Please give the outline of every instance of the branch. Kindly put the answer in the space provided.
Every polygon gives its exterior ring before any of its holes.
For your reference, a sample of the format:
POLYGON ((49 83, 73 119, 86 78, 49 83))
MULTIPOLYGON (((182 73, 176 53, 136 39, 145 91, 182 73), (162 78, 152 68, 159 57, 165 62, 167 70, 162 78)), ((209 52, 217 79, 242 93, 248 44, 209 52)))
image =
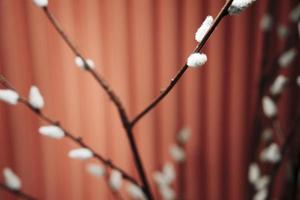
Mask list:
MULTIPOLYGON (((119 171, 122 173, 123 178, 137 185, 138 185, 137 181, 123 170, 111 162, 111 160, 107 159, 106 159, 95 151, 95 150, 85 143, 81 137, 78 137, 74 135, 68 131, 63 127, 61 125, 58 121, 52 119, 46 115, 40 110, 33 108, 30 104, 27 99, 21 96, 19 98, 19 102, 23 104, 28 108, 35 114, 44 121, 52 125, 58 126, 60 128, 64 131, 66 137, 68 138, 82 147, 87 148, 92 151, 93 155, 93 157, 102 162, 106 166, 119 171)), ((17 91, 5 78, 4 76, 0 75, 0 83, 7 88, 17 91)))
POLYGON ((284 160, 284 155, 287 154, 291 143, 294 141, 294 137, 298 134, 297 129, 300 124, 300 115, 297 115, 295 120, 291 127, 291 128, 287 137, 282 147, 281 152, 282 157, 280 161, 274 165, 273 170, 272 170, 270 175, 271 179, 268 190, 268 198, 266 199, 271 199, 272 195, 273 186, 275 181, 275 179, 282 164, 284 160))
POLYGON ((0 182, 0 187, 1 189, 10 193, 16 196, 21 199, 28 200, 37 200, 37 198, 33 197, 30 195, 23 192, 19 190, 12 190, 12 189, 8 187, 4 184, 0 182))
MULTIPOLYGON (((185 62, 185 64, 177 73, 174 78, 171 79, 171 81, 167 87, 163 90, 159 96, 158 96, 143 110, 133 119, 131 123, 133 127, 143 116, 144 116, 156 106, 172 89, 177 83, 183 75, 188 68, 187 64, 185 62)), ((223 7, 218 14, 214 22, 211 27, 206 34, 201 42, 197 46, 193 52, 193 53, 200 52, 200 51, 207 41, 217 26, 223 18, 224 17, 228 14, 228 11, 227 11, 231 4, 233 0, 227 0, 227 1, 223 7)))
MULTIPOLYGON (((84 62, 85 69, 90 73, 104 90, 113 102, 117 109, 124 128, 126 132, 134 159, 136 168, 143 183, 142 189, 149 199, 149 200, 153 199, 150 187, 142 163, 135 140, 132 133, 132 127, 122 103, 118 97, 101 75, 97 73, 94 69, 90 68, 86 62, 86 60, 73 44, 64 32, 63 30, 55 19, 51 12, 49 11, 47 7, 42 7, 47 17, 56 30, 72 51, 75 55, 81 58, 84 62)), ((78 141, 79 142, 82 140, 78 141)))
POLYGON ((85 68, 96 80, 99 84, 104 90, 115 105, 117 108, 120 116, 124 125, 128 120, 125 110, 121 101, 114 91, 112 89, 110 86, 102 76, 93 69, 89 68, 85 58, 84 57, 75 46, 68 37, 61 27, 58 22, 48 8, 49 7, 43 7, 42 9, 53 26, 58 33, 67 45, 75 55, 75 56, 79 57, 83 60, 85 68))
MULTIPOLYGON (((103 78, 94 69, 90 68, 86 62, 86 60, 73 44, 64 32, 52 14, 47 7, 43 7, 43 11, 56 30, 72 51, 75 55, 79 57, 83 60, 85 68, 96 80, 99 84, 104 90, 117 108, 124 128, 126 132, 134 159, 136 168, 143 183, 142 189, 150 200, 153 199, 151 191, 142 163, 138 150, 135 139, 132 132, 132 128, 135 123, 152 109, 168 94, 187 69, 187 65, 185 64, 172 81, 165 91, 139 115, 130 123, 125 110, 122 103, 118 97, 103 78)), ((223 7, 219 13, 212 26, 207 33, 203 39, 201 43, 199 43, 194 52, 199 52, 202 48, 208 39, 223 17, 229 13, 227 11, 233 0, 228 0, 223 7)), ((74 138, 75 141, 82 142, 77 140, 74 138)))

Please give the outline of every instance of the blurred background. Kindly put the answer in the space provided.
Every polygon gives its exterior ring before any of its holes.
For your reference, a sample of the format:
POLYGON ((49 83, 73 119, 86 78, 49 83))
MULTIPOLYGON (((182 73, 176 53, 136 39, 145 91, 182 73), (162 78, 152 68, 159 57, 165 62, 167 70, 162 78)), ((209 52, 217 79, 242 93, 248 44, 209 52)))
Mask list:
MULTIPOLYGON (((238 16, 225 17, 202 50, 208 57, 208 62, 203 68, 189 69, 170 94, 152 111, 140 121, 134 129, 135 135, 149 179, 152 179, 152 173, 162 167, 165 162, 170 160, 169 147, 174 143, 176 135, 183 127, 190 129, 192 136, 187 145, 187 159, 178 178, 180 185, 184 187, 181 199, 237 200, 246 199, 247 191, 247 174, 255 133, 253 129, 262 59, 265 54, 263 46, 264 34, 261 28, 261 20, 267 9, 268 0, 258 0, 253 6, 238 16)), ((49 0, 49 7, 71 39, 85 56, 94 60, 98 72, 102 74, 122 100, 131 119, 141 111, 166 86, 197 44, 194 39, 195 32, 207 15, 216 16, 225 1, 215 0, 208 1, 202 0, 87 0, 49 0)), ((26 97, 31 85, 37 85, 44 96, 46 104, 45 113, 55 119, 59 120, 63 126, 76 135, 80 136, 98 152, 137 177, 131 153, 117 111, 106 95, 89 74, 74 65, 74 56, 53 28, 42 11, 33 4, 31 0, 0 0, 0 72, 26 97)), ((85 164, 94 160, 84 162, 68 159, 67 151, 78 146, 66 139, 58 141, 40 136, 37 130, 44 123, 24 106, 9 106, 0 102, 0 169, 9 166, 21 177, 24 191, 41 199, 62 199, 66 200, 95 199, 114 199, 104 180, 93 177, 86 173, 85 164)), ((288 27, 290 10, 296 5, 297 1, 279 0, 273 3, 274 20, 268 57, 273 58, 281 52, 287 38, 277 34, 277 26, 282 25, 288 27)), ((280 102, 280 110, 283 130, 289 126, 299 95, 299 90, 290 87, 280 102)), ((0 190, 0 199, 16 199, 11 195, 0 190)), ((299 71, 299 58, 293 68, 299 71)), ((152 180, 152 190, 156 190, 152 180)))

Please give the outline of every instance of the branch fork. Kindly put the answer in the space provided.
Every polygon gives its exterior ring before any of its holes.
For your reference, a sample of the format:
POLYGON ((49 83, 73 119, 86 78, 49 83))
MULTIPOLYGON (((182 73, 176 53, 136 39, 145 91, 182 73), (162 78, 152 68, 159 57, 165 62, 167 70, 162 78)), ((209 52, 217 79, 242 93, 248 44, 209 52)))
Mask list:
MULTIPOLYGON (((135 124, 149 112, 156 107, 156 105, 164 99, 177 83, 184 74, 188 67, 185 63, 171 80, 168 86, 161 90, 159 95, 135 117, 131 120, 129 119, 125 109, 120 99, 101 75, 89 65, 84 57, 67 36, 45 3, 41 8, 55 29, 77 58, 78 57, 82 59, 84 69, 92 75, 109 97, 117 109, 124 129, 126 133, 134 159, 136 168, 142 183, 141 188, 149 200, 154 199, 142 162, 132 130, 135 124)), ((92 152, 94 157, 109 167, 117 170, 121 172, 123 177, 134 184, 139 185, 136 180, 111 162, 111 160, 104 158, 85 143, 82 138, 73 135, 62 127, 59 122, 53 120, 44 114, 41 110, 33 108, 25 98, 20 97, 19 102, 25 105, 40 118, 49 123, 50 124, 58 126, 65 132, 65 136, 73 141, 82 147, 89 148, 92 152)), ((223 7, 218 14, 212 25, 205 35, 200 43, 196 47, 192 53, 199 53, 215 29, 224 17, 228 15, 228 9, 234 0, 227 0, 223 7)), ((4 76, 0 78, 3 85, 14 90, 16 90, 5 80, 4 76)))

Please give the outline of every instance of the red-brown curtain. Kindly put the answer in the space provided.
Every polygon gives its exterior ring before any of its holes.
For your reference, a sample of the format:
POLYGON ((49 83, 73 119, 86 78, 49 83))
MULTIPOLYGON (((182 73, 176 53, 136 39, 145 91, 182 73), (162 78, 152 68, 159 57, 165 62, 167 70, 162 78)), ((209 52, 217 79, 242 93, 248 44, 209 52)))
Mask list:
MULTIPOLYGON (((208 62, 202 69, 189 69, 170 94, 133 129, 149 179, 154 170, 159 169, 166 161, 170 160, 169 147, 175 141, 175 136, 181 128, 188 127, 192 133, 192 137, 187 146, 187 162, 182 181, 185 188, 184 199, 223 199, 238 200, 245 199, 247 184, 247 171, 252 122, 261 57, 262 33, 259 27, 259 22, 266 8, 267 0, 258 0, 254 6, 238 16, 227 17, 215 31, 203 50, 208 56, 208 62)), ((71 39, 84 54, 94 60, 98 71, 105 77, 122 100, 131 118, 140 111, 165 87, 195 46, 194 33, 207 15, 216 15, 226 1, 214 0, 153 0, 87 0, 49 0, 49 8, 55 15, 71 39)), ((45 112, 55 119, 59 120, 67 129, 81 137, 99 152, 137 177, 127 140, 116 110, 106 95, 88 73, 77 68, 74 64, 74 56, 55 31, 41 10, 34 6, 31 0, 0 0, 0 70, 23 95, 27 95, 30 86, 34 84, 40 88, 46 100, 45 112)), ((9 106, 0 102, 0 171, 6 166, 10 167, 22 178, 23 190, 41 199, 79 199, 114 199, 104 180, 99 180, 87 174, 84 167, 86 162, 71 160, 67 157, 67 151, 77 146, 66 139, 57 141, 40 136, 37 131, 39 126, 45 124, 23 106, 9 106)), ((278 18, 281 23, 286 23, 290 2, 282 0, 278 2, 278 18)), ((0 199, 14 199, 10 194, 0 191, 0 199)), ((281 41, 275 41, 279 49, 281 41)))

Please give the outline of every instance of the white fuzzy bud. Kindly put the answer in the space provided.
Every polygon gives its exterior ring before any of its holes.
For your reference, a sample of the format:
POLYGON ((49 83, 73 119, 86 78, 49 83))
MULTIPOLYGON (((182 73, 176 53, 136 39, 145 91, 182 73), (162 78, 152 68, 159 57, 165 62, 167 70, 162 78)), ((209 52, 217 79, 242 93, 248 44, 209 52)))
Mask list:
POLYGON ((147 199, 145 195, 144 194, 144 193, 140 187, 134 184, 130 183, 129 184, 127 188, 128 193, 131 198, 135 200, 145 200, 147 199))
POLYGON ((164 200, 175 200, 176 198, 176 194, 174 190, 169 186, 160 186, 159 189, 160 193, 162 196, 164 200))
POLYGON ((81 57, 77 56, 76 56, 74 61, 75 61, 76 66, 77 66, 82 69, 86 68, 85 67, 85 63, 83 59, 81 57))
POLYGON ((191 136, 191 132, 190 129, 186 128, 182 128, 184 129, 181 129, 179 133, 177 135, 177 141, 181 144, 186 144, 191 136))
POLYGON ((283 75, 279 75, 275 80, 273 84, 271 85, 270 89, 270 93, 273 95, 277 95, 281 94, 288 81, 288 78, 287 77, 283 75))
POLYGON ((212 25, 213 23, 213 17, 211 16, 207 16, 205 20, 203 22, 201 26, 200 26, 195 34, 195 40, 200 43, 203 39, 206 34, 212 25))
POLYGON ((33 0, 33 2, 37 5, 35 6, 42 7, 47 7, 48 5, 48 0, 33 0))
POLYGON ((172 145, 170 148, 170 154, 173 160, 177 162, 184 162, 186 157, 185 150, 181 147, 177 145, 172 145))
POLYGON ((86 168, 87 172, 89 173, 93 176, 94 176, 98 178, 103 177, 105 173, 105 169, 104 167, 97 164, 96 164, 90 163, 92 164, 88 164, 86 168))
POLYGON ((20 190, 22 185, 20 178, 9 168, 4 168, 3 173, 5 184, 7 187, 13 190, 20 190))
POLYGON ((270 177, 266 175, 262 176, 254 183, 256 191, 257 190, 259 190, 266 189, 270 182, 270 177))
POLYGON ((121 189, 122 184, 123 180, 122 179, 122 175, 120 171, 116 170, 112 170, 110 174, 109 181, 109 185, 113 191, 117 191, 121 189))
POLYGON ((263 31, 267 31, 271 30, 273 22, 273 21, 272 17, 268 14, 265 14, 261 20, 260 22, 260 26, 263 31))
POLYGON ((298 76, 297 79, 297 84, 300 88, 300 76, 298 76))
POLYGON ((200 53, 193 53, 188 57, 187 61, 187 65, 190 67, 199 67, 203 65, 207 62, 207 58, 206 54, 200 53))
POLYGON ((298 22, 300 19, 300 4, 298 4, 291 12, 289 16, 290 20, 294 22, 298 22))
POLYGON ((94 69, 95 68, 95 64, 93 60, 89 59, 87 59, 86 62, 88 66, 90 69, 94 69))
POLYGON ((153 173, 153 179, 154 181, 158 186, 163 185, 169 185, 170 183, 170 179, 167 178, 165 174, 159 171, 157 171, 153 173))
POLYGON ((262 100, 263 110, 264 114, 269 118, 272 118, 276 116, 277 114, 277 107, 275 103, 270 97, 266 96, 264 96, 262 100))
POLYGON ((263 150, 260 155, 260 157, 261 161, 265 162, 276 163, 280 161, 281 159, 281 154, 279 146, 275 143, 272 144, 268 147, 263 150))
POLYGON ((172 183, 175 180, 176 176, 176 172, 173 164, 169 162, 168 162, 164 165, 163 169, 163 173, 165 176, 165 178, 168 183, 172 183))
POLYGON ((88 59, 87 58, 84 62, 83 58, 82 58, 78 56, 74 58, 76 59, 74 60, 76 65, 77 66, 81 69, 86 69, 86 67, 90 69, 94 69, 95 67, 95 65, 93 61, 94 60, 88 59))
POLYGON ((238 14, 243 11, 247 8, 253 3, 256 1, 254 0, 233 0, 232 4, 231 5, 228 10, 228 12, 230 15, 234 15, 238 14))
POLYGON ((48 126, 43 126, 39 128, 39 133, 42 135, 56 139, 60 139, 64 137, 65 135, 64 131, 59 127, 58 126, 50 125, 48 126))
POLYGON ((279 58, 278 62, 280 67, 284 68, 291 64, 296 56, 297 54, 297 53, 296 49, 293 48, 283 53, 279 58))
POLYGON ((266 199, 268 195, 268 190, 267 189, 264 189, 257 191, 254 196, 253 199, 254 200, 266 200, 266 199))
POLYGON ((248 177, 249 182, 253 184, 254 183, 260 178, 260 169, 257 163, 253 163, 249 166, 248 177))
POLYGON ((18 93, 12 90, 8 89, 0 89, 0 100, 12 105, 16 105, 18 103, 19 97, 18 93))
POLYGON ((77 148, 79 149, 74 149, 70 151, 69 150, 68 156, 73 159, 84 160, 88 159, 93 157, 93 154, 91 150, 87 148, 77 148))
POLYGON ((28 99, 29 103, 33 108, 38 109, 42 109, 44 106, 44 101, 43 97, 40 92, 38 88, 35 86, 31 86, 29 93, 29 95, 28 99))
POLYGON ((283 39, 287 38, 289 34, 289 29, 284 25, 280 24, 277 29, 277 33, 280 38, 283 39))

